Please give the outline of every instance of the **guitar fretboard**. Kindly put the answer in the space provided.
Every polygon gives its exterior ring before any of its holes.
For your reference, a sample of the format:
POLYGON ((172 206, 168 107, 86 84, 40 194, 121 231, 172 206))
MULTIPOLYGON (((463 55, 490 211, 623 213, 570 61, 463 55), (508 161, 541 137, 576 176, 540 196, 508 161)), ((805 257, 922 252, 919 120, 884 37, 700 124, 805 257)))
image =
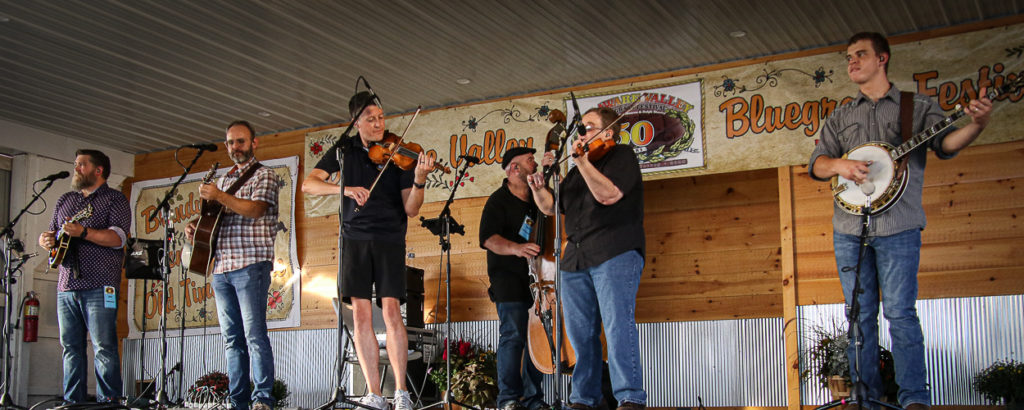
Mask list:
MULTIPOLYGON (((901 144, 890 152, 890 156, 894 162, 898 160, 942 132, 951 126, 958 120, 967 114, 965 112, 958 103, 954 112, 942 120, 938 122, 901 144)), ((1011 88, 1015 88, 1010 84, 1006 84, 997 91, 996 88, 990 88, 984 97, 994 101, 1000 95, 1009 92, 1011 88)))

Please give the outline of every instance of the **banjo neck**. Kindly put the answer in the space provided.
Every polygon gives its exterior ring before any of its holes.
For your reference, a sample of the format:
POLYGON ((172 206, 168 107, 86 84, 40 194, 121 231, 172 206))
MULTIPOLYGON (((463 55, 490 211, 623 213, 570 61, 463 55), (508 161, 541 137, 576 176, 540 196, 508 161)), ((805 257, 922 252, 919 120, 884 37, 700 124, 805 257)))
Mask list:
MULTIPOLYGON (((966 115, 965 111, 960 104, 957 104, 953 113, 949 115, 942 120, 937 122, 921 132, 901 144, 890 152, 890 156, 894 162, 901 159, 915 149, 950 127, 957 121, 966 115)), ((1005 93, 1009 85, 1005 85, 998 90, 994 87, 990 88, 984 97, 994 101, 998 96, 1005 93)))

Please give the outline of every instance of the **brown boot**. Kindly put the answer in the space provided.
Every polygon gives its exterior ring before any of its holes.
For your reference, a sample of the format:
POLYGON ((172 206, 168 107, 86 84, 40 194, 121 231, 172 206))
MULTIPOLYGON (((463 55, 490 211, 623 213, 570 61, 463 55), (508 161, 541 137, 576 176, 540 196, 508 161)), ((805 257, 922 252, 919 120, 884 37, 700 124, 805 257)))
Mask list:
POLYGON ((616 409, 619 410, 643 410, 647 407, 643 404, 625 401, 616 409))

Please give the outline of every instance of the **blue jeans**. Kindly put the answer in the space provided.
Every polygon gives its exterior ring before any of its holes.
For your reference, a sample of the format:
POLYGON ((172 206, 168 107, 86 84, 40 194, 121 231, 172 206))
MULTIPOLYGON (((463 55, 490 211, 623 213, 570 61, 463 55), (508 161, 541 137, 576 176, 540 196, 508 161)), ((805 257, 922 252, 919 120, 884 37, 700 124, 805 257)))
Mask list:
POLYGON ((63 350, 63 378, 64 400, 73 403, 85 401, 87 386, 87 370, 86 333, 91 337, 94 353, 94 364, 97 383, 97 401, 106 402, 122 396, 123 392, 117 338, 117 311, 116 300, 113 308, 105 308, 103 287, 94 289, 57 292, 57 302, 60 340, 63 350))
MULTIPOLYGON (((868 399, 880 399, 884 393, 882 381, 879 373, 878 320, 880 295, 885 318, 889 321, 889 332, 892 339, 895 377, 899 387, 899 403, 904 407, 914 403, 930 405, 930 393, 926 384, 926 376, 923 335, 915 305, 918 293, 917 275, 919 266, 921 239, 920 229, 912 229, 884 237, 869 237, 861 267, 861 286, 864 291, 859 298, 860 305, 859 326, 863 336, 860 363, 862 377, 868 389, 868 399)), ((844 296, 849 307, 853 292, 860 240, 858 236, 836 233, 834 237, 835 254, 844 296)), ((856 344, 851 342, 848 354, 851 365, 851 377, 855 383, 858 379, 854 366, 856 358, 856 344)))
POLYGON ((250 355, 252 359, 252 379, 256 389, 251 394, 251 400, 271 404, 275 401, 271 394, 274 378, 274 360, 266 323, 266 313, 272 263, 268 261, 262 261, 234 271, 213 275, 213 285, 221 331, 225 341, 226 357, 228 362, 229 390, 230 401, 235 409, 248 409, 250 401, 250 355))
POLYGON ((602 322, 608 347, 608 358, 611 380, 615 398, 619 403, 630 402, 645 405, 647 396, 643 388, 643 378, 639 350, 639 337, 635 319, 636 296, 644 262, 640 253, 634 250, 620 254, 594 267, 575 272, 562 271, 562 285, 561 294, 567 334, 576 354, 577 361, 572 378, 571 402, 596 407, 602 402, 601 383, 603 367, 600 333, 602 322))
POLYGON ((496 302, 499 321, 499 339, 497 351, 497 364, 499 393, 497 397, 497 403, 500 407, 511 401, 518 401, 522 398, 521 404, 529 409, 534 409, 543 406, 542 373, 536 369, 526 350, 527 334, 530 310, 534 303, 528 302, 496 302))

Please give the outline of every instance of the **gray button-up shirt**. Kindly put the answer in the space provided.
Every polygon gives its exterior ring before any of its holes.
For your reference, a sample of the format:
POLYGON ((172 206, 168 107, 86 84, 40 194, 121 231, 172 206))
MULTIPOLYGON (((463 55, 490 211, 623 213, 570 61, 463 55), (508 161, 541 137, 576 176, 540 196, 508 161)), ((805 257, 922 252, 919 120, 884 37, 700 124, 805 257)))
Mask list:
MULTIPOLYGON (((825 123, 816 146, 810 157, 809 168, 811 177, 817 180, 824 180, 814 176, 813 168, 818 157, 825 155, 836 159, 855 147, 870 142, 885 142, 895 147, 904 142, 900 133, 900 91, 892 85, 888 92, 876 102, 861 93, 851 102, 837 108, 825 123)), ((911 229, 922 229, 927 225, 922 203, 922 188, 927 151, 923 145, 907 155, 909 178, 908 185, 902 197, 886 212, 872 216, 869 231, 869 236, 887 236, 911 229)), ((915 135, 927 127, 943 119, 946 115, 935 102, 923 94, 914 94, 913 131, 915 135)), ((859 235, 861 230, 862 217, 845 212, 838 205, 834 205, 833 225, 836 233, 859 235)), ((924 145, 934 150, 940 159, 951 158, 956 155, 942 152, 941 145, 946 135, 955 128, 951 127, 924 145)), ((876 187, 881 191, 885 187, 876 187)))

